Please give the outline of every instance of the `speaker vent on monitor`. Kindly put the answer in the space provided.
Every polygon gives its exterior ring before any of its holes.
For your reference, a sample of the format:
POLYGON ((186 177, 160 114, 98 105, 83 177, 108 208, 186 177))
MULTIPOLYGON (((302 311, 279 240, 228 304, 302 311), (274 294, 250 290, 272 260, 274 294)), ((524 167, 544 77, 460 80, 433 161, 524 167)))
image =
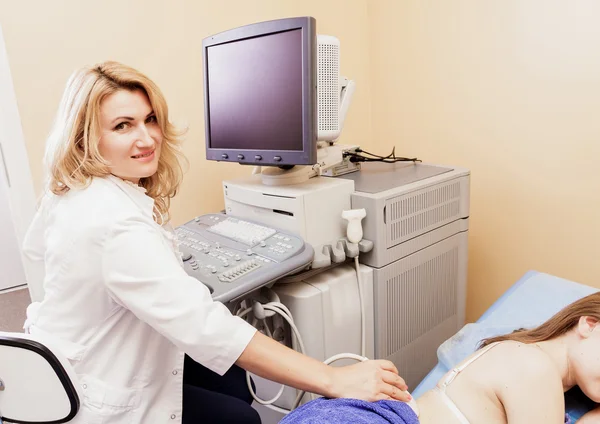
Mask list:
POLYGON ((339 41, 334 37, 318 35, 318 42, 317 65, 317 105, 319 140, 335 140, 339 135, 340 84, 339 53, 339 41))

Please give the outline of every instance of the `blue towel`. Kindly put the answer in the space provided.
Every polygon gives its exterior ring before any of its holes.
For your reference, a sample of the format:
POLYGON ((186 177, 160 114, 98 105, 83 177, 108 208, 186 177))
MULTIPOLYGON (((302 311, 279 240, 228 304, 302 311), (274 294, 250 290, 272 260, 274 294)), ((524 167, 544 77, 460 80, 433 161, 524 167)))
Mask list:
POLYGON ((345 424, 349 423, 358 424, 384 424, 388 423, 401 424, 419 424, 419 419, 407 403, 389 400, 374 402, 369 402, 350 398, 332 399, 319 398, 301 406, 287 415, 281 420, 279 424, 345 424))

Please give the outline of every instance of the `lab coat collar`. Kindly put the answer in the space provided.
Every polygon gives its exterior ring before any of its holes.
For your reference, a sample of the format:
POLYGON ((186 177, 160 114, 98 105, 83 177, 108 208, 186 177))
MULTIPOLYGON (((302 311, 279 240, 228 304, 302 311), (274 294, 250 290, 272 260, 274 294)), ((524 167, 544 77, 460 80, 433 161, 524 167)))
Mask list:
POLYGON ((154 199, 146 194, 146 189, 131 182, 122 179, 111 174, 106 177, 106 178, 117 186, 131 198, 144 213, 151 217, 153 216, 154 206, 154 199))

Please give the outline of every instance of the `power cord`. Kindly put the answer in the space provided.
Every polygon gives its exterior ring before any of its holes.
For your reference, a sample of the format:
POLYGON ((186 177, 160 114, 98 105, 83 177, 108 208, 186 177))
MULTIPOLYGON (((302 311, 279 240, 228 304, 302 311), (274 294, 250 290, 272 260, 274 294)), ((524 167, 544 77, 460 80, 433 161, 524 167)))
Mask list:
POLYGON ((366 209, 362 209, 346 210, 342 212, 342 218, 348 222, 346 231, 347 239, 343 241, 346 245, 345 251, 348 256, 353 255, 355 264, 357 279, 361 317, 361 354, 364 358, 366 355, 366 314, 364 302, 364 295, 362 289, 362 285, 359 260, 359 249, 358 245, 363 239, 362 219, 366 217, 366 209))
MULTIPOLYGON (((366 356, 366 316, 359 260, 359 250, 358 243, 362 240, 363 232, 360 222, 366 215, 365 209, 343 211, 342 218, 348 221, 347 233, 348 239, 339 240, 339 245, 344 247, 343 251, 349 257, 354 256, 358 288, 361 319, 361 355, 346 353, 334 355, 323 362, 328 365, 342 359, 352 359, 360 362, 368 360, 366 356)), ((280 302, 279 296, 271 289, 263 288, 261 292, 267 302, 264 303, 256 299, 252 299, 252 306, 248 305, 249 299, 244 300, 233 307, 234 314, 244 319, 252 313, 251 325, 256 327, 260 321, 266 335, 277 340, 275 336, 280 328, 275 328, 272 332, 266 319, 276 317, 276 314, 282 317, 289 325, 292 331, 292 337, 296 338, 300 353, 306 354, 305 347, 299 331, 288 308, 280 302)), ((246 372, 247 384, 252 397, 258 403, 270 409, 286 414, 298 407, 306 392, 300 390, 294 402, 290 411, 273 405, 281 396, 285 386, 281 385, 280 389, 273 399, 266 400, 259 398, 252 388, 250 373, 246 372)))
POLYGON ((350 162, 383 162, 387 163, 404 162, 422 162, 419 158, 397 157, 395 155, 395 147, 393 147, 392 152, 386 156, 382 156, 370 153, 358 147, 353 151, 347 151, 343 152, 343 157, 350 157, 350 162))
POLYGON ((357 279, 358 287, 360 308, 361 314, 361 355, 366 358, 366 314, 364 302, 364 296, 362 286, 361 276, 359 262, 359 258, 357 254, 354 259, 355 263, 357 279))
MULTIPOLYGON (((263 294, 266 293, 268 298, 273 300, 263 304, 254 298, 252 306, 246 308, 245 301, 241 302, 234 312, 238 317, 245 318, 252 312, 253 318, 251 324, 257 327, 258 321, 262 321, 263 327, 267 336, 272 338, 276 330, 271 331, 266 320, 271 317, 277 314, 284 318, 289 325, 298 343, 300 353, 306 354, 305 347, 299 331, 288 308, 280 302, 276 293, 270 289, 263 289, 263 294)), ((281 385, 279 392, 272 399, 268 400, 260 399, 253 389, 250 378, 250 373, 246 371, 246 378, 248 387, 251 395, 256 402, 268 408, 278 412, 286 414, 298 407, 306 392, 301 390, 295 399, 291 409, 287 410, 273 405, 281 396, 285 386, 281 385)), ((364 355, 360 356, 355 354, 347 353, 343 353, 328 358, 324 363, 328 365, 342 359, 353 359, 359 361, 364 361, 368 359, 364 355)), ((365 343, 363 339, 363 353, 365 343)))

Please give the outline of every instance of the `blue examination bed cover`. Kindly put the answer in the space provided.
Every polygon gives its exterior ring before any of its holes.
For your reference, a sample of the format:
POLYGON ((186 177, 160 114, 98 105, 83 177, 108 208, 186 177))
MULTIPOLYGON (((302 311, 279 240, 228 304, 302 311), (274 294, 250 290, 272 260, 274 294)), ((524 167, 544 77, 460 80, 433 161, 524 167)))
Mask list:
MULTIPOLYGON (((527 328, 541 324, 565 306, 580 298, 597 291, 598 289, 539 272, 531 271, 526 274, 486 311, 476 323, 468 324, 454 336, 441 345, 438 349, 438 364, 425 378, 411 394, 416 398, 434 387, 442 376, 451 368, 473 352, 482 338, 508 333, 518 328, 527 328)), ((576 388, 566 393, 567 414, 574 422, 595 405, 576 388)))

